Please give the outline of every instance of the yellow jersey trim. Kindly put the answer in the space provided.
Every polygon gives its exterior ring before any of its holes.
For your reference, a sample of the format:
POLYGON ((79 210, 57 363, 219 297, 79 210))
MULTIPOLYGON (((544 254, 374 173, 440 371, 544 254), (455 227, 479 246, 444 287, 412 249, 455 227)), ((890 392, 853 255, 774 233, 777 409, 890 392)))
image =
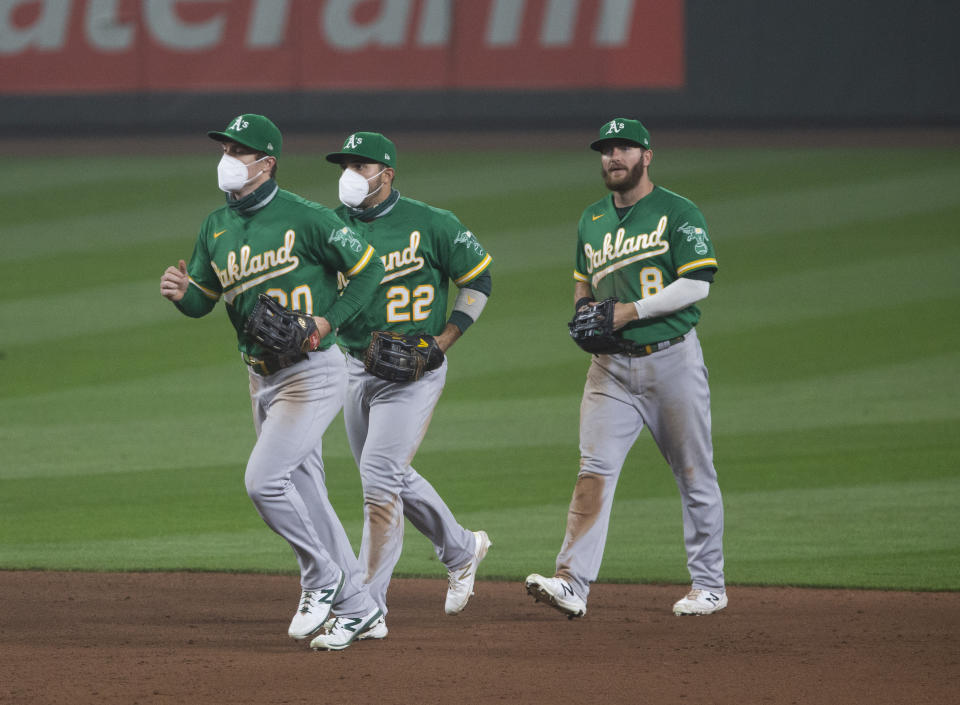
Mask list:
POLYGON ((195 281, 191 278, 189 278, 189 282, 198 288, 205 296, 214 301, 218 301, 220 297, 220 293, 213 291, 202 286, 195 281))
POLYGON ((374 248, 370 244, 364 254, 354 267, 345 273, 348 278, 351 278, 364 269, 369 262, 374 252, 374 248))
POLYGON ((486 254, 483 260, 474 268, 459 278, 454 280, 454 282, 458 287, 464 285, 478 276, 492 261, 492 257, 488 254, 486 254))
POLYGON ((716 258, 707 258, 690 262, 678 268, 677 273, 680 275, 693 270, 705 267, 718 267, 716 258))
POLYGON ((573 278, 577 281, 584 282, 588 282, 589 278, 586 276, 575 270, 574 270, 573 274, 573 278))

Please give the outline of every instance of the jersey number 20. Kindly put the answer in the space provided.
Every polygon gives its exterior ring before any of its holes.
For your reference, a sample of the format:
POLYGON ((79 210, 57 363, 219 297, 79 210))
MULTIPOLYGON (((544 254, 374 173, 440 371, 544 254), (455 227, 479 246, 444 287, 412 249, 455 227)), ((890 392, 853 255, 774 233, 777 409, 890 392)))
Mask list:
POLYGON ((392 323, 410 321, 419 321, 426 320, 430 314, 430 308, 435 296, 434 287, 430 285, 421 285, 411 290, 403 286, 392 286, 387 292, 387 309, 386 316, 388 322, 392 323))
POLYGON ((289 295, 283 289, 275 288, 268 289, 265 293, 276 300, 287 309, 296 310, 313 316, 313 308, 312 295, 310 287, 306 285, 302 285, 293 289, 289 295))

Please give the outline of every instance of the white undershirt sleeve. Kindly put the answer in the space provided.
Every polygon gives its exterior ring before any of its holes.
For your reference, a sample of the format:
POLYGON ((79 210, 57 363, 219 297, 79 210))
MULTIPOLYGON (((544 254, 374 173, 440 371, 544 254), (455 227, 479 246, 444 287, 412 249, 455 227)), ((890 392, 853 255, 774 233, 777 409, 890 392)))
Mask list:
POLYGON ((651 296, 633 302, 640 320, 661 317, 683 309, 700 300, 706 298, 709 292, 710 282, 681 277, 651 296))

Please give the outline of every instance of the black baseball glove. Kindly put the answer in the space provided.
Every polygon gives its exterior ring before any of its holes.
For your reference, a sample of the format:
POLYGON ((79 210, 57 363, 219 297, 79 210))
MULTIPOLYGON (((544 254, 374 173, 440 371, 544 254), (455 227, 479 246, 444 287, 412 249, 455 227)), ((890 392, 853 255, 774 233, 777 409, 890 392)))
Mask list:
POLYGON ((570 336, 579 347, 588 352, 595 354, 611 354, 621 352, 624 348, 624 340, 613 331, 614 315, 614 307, 617 302, 615 298, 609 298, 600 302, 592 303, 575 312, 573 319, 568 323, 570 336))
POLYGON ((253 310, 246 321, 244 329, 245 334, 261 345, 264 349, 277 354, 304 353, 317 349, 320 342, 319 332, 312 316, 286 309, 274 299, 261 293, 253 310))
POLYGON ((374 331, 365 356, 365 369, 370 373, 384 380, 395 382, 409 382, 419 380, 425 372, 436 369, 443 364, 444 354, 434 338, 428 335, 406 335, 389 331, 374 331))

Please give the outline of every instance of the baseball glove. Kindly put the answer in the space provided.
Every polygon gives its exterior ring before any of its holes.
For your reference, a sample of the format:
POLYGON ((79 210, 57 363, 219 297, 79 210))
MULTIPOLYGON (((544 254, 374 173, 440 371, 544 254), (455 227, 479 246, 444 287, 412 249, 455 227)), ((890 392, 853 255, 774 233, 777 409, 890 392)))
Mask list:
POLYGON ((614 307, 617 302, 615 298, 609 298, 600 302, 591 304, 577 311, 568 325, 570 336, 579 347, 588 352, 595 354, 611 354, 621 352, 624 348, 624 340, 613 331, 614 313, 614 307))
POLYGON ((261 293, 253 310, 247 319, 244 330, 245 334, 257 342, 266 350, 279 354, 304 353, 317 349, 320 342, 319 332, 312 316, 289 310, 282 306, 274 299, 261 293))
POLYGON ((411 382, 420 379, 425 372, 436 369, 442 365, 445 355, 431 335, 406 335, 389 331, 374 331, 365 356, 365 368, 367 372, 387 381, 398 382, 411 382))

